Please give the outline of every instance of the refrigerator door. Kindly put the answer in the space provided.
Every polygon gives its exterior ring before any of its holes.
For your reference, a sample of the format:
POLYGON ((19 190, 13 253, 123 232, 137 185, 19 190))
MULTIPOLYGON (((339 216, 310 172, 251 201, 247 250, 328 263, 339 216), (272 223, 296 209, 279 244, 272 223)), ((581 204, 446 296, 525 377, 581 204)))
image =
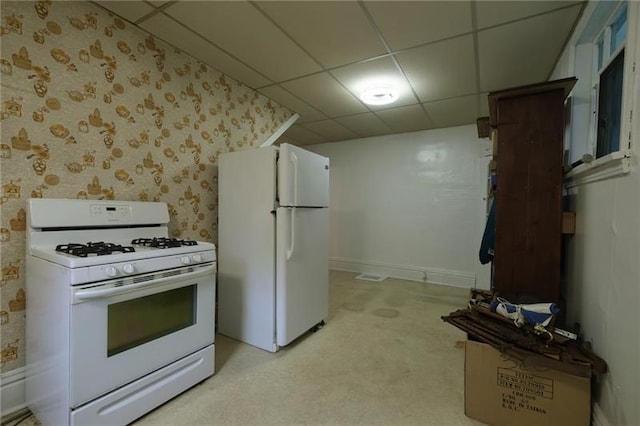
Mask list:
POLYGON ((327 207, 329 203, 329 159, 298 147, 288 144, 281 144, 279 153, 278 166, 278 190, 279 202, 281 206, 320 207, 327 207))
POLYGON ((218 331, 222 334, 271 352, 276 352, 275 338, 275 217, 273 213, 276 190, 276 164, 277 148, 268 147, 224 154, 219 157, 218 180, 219 217, 218 232, 218 331))
POLYGON ((328 314, 329 297, 328 278, 328 251, 329 217, 328 208, 287 208, 279 207, 277 211, 276 252, 277 256, 276 267, 276 340, 279 347, 286 345, 326 318, 328 314))

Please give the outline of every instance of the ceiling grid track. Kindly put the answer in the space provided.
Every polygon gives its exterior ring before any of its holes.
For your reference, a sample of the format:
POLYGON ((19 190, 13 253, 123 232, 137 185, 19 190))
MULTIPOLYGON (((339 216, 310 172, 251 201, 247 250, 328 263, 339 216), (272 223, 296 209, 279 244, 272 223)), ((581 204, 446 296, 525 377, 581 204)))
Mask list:
MULTIPOLYGON (((358 3, 372 26, 376 34, 383 45, 393 63, 398 71, 404 79, 428 120, 433 122, 425 108, 413 86, 411 84, 409 79, 397 60, 393 51, 392 51, 378 27, 373 17, 362 0, 358 0, 358 3)), ((394 130, 387 122, 374 111, 372 111, 375 115, 391 129, 394 130)))
POLYGON ((471 15, 471 21, 473 45, 475 70, 476 100, 476 116, 479 117, 482 115, 482 98, 481 90, 480 67, 479 45, 478 41, 477 18, 476 0, 472 0, 470 3, 471 15))
POLYGON ((282 135, 281 141, 303 144, 328 142, 476 123, 477 118, 486 114, 486 92, 491 88, 509 87, 548 80, 585 6, 586 1, 546 2, 486 2, 482 0, 464 0, 457 2, 378 2, 366 0, 350 1, 348 6, 339 2, 326 2, 326 7, 298 0, 293 3, 249 0, 231 2, 171 0, 125 2, 106 0, 91 0, 96 6, 116 15, 189 58, 203 63, 293 111, 300 111, 301 119, 282 135), (400 103, 371 107, 360 99, 360 86, 377 77, 392 78, 400 92, 400 103), (514 55, 510 61, 504 61, 504 55, 514 55), (536 55, 535 61, 526 54, 530 51, 536 55))
MULTIPOLYGON (((326 72, 343 88, 351 93, 333 74, 292 36, 258 5, 256 1, 250 1, 249 3, 290 40, 316 63, 321 69, 320 71, 301 76, 295 78, 277 82, 273 84, 310 107, 320 112, 327 117, 327 119, 333 120, 336 118, 312 105, 297 96, 285 88, 280 84, 288 81, 292 81, 326 72)), ((304 126, 304 124, 319 122, 325 120, 316 120, 303 123, 297 124, 320 137, 326 137, 304 126)), ((340 123, 335 123, 352 132, 359 137, 363 137, 357 132, 340 123)), ((264 86, 261 88, 268 87, 270 86, 264 86)))

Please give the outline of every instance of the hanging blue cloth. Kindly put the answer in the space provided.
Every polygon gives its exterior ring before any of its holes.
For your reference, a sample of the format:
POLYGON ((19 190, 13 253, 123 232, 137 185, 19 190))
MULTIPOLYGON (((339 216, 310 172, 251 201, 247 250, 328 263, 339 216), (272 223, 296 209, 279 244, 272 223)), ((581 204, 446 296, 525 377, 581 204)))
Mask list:
POLYGON ((479 254, 479 259, 481 264, 486 264, 492 261, 494 257, 495 235, 495 196, 491 203, 490 209, 482 239, 479 254))

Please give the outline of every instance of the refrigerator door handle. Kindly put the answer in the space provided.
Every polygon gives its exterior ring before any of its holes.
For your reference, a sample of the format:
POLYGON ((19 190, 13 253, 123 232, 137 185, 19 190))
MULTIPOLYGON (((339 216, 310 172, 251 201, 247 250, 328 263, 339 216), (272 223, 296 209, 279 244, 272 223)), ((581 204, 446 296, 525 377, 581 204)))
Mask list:
POLYGON ((294 252, 295 244, 295 216, 296 208, 294 207, 289 210, 291 210, 290 221, 290 242, 289 247, 286 252, 286 260, 290 260, 294 252))
POLYGON ((294 152, 290 152, 290 161, 293 165, 293 205, 298 205, 298 159, 295 153, 294 152))

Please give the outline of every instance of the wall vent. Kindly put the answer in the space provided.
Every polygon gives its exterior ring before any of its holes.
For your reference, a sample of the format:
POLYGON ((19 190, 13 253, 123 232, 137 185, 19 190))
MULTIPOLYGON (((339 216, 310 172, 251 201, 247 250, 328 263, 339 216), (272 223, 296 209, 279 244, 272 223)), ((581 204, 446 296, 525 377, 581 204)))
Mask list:
POLYGON ((355 277, 356 279, 372 281, 382 281, 386 279, 387 277, 385 276, 370 274, 363 273, 355 277))

